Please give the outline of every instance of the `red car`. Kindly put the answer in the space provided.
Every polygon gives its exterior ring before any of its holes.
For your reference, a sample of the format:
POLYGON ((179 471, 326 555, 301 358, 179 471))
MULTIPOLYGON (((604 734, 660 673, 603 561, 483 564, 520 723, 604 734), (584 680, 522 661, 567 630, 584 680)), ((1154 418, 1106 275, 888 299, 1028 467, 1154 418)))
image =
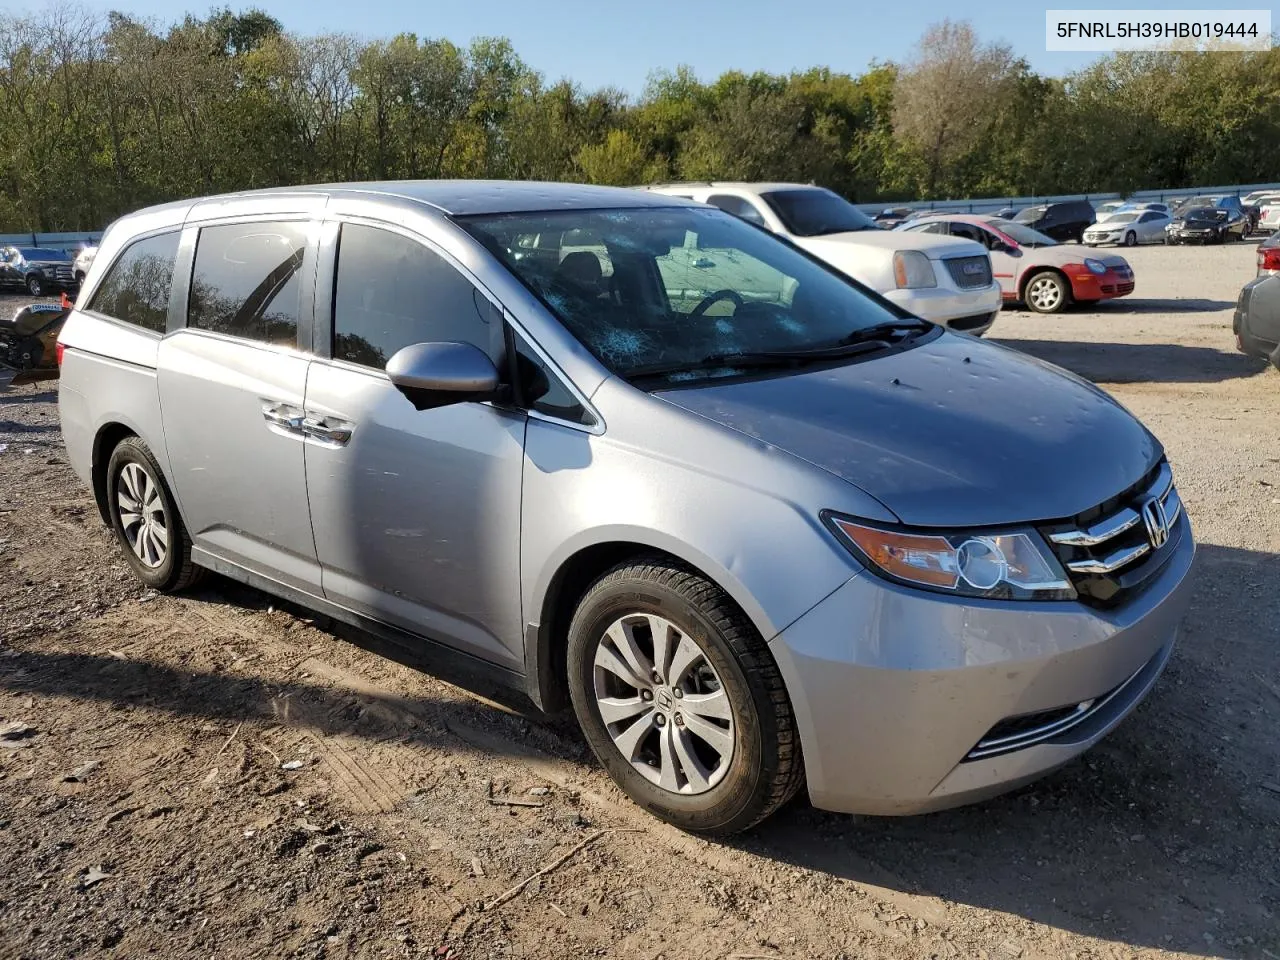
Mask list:
POLYGON ((986 246, 990 253, 994 275, 1000 284, 1003 299, 1008 302, 1020 301, 1036 313, 1056 313, 1072 302, 1091 303, 1132 293, 1135 287, 1133 270, 1125 258, 1116 254, 1097 254, 1090 248, 1062 244, 1029 227, 994 216, 967 214, 936 214, 901 225, 900 230, 939 233, 975 240, 986 246))

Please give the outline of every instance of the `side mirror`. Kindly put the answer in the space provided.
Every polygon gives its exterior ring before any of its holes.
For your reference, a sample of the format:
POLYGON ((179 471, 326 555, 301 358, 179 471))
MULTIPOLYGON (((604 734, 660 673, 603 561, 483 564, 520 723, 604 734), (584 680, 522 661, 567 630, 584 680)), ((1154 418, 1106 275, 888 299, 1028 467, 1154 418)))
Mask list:
POLYGON ((500 389, 499 374, 491 359, 479 348, 469 343, 453 342, 431 342, 408 345, 397 352, 387 361, 385 369, 393 384, 420 411, 463 402, 496 399, 500 389))
POLYGON ((993 247, 996 252, 1000 252, 1014 257, 1018 257, 1022 256, 1022 252, 1020 248, 1013 246, 1002 241, 997 241, 993 247))

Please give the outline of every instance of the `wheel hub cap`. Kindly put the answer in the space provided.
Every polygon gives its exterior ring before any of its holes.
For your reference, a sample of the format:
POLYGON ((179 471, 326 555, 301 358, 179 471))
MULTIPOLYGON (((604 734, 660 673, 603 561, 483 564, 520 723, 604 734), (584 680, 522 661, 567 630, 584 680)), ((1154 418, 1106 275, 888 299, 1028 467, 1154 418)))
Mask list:
POLYGON ((634 614, 617 619, 599 640, 594 659, 594 693, 599 714, 614 745, 635 770, 658 787, 679 794, 700 794, 713 788, 726 774, 736 746, 736 729, 726 690, 701 645, 671 622, 656 615, 634 614))
POLYGON ((168 539, 167 523, 158 484, 139 463, 127 463, 121 471, 117 484, 117 505, 122 531, 128 545, 144 566, 154 568, 161 566, 167 557, 168 539))

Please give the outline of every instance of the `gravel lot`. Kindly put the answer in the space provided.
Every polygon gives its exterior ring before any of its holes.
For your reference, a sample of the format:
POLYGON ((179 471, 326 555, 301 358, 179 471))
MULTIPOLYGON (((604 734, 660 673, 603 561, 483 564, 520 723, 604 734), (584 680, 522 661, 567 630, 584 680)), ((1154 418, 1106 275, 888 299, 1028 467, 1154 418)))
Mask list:
POLYGON ((885 820, 827 815, 800 800, 752 834, 728 844, 691 839, 640 814, 608 783, 565 718, 543 719, 380 658, 357 645, 369 641, 221 579, 179 598, 146 593, 131 580, 61 451, 55 393, 33 385, 0 396, 0 728, 18 724, 0 743, 0 957, 345 957, 902 958, 1048 958, 1211 957, 1280 958, 1280 415, 1280 374, 1235 353, 1229 322, 1235 294, 1253 273, 1252 244, 1133 250, 1137 296, 1051 319, 1006 310, 989 335, 1100 382, 1155 430, 1167 447, 1200 542, 1193 606, 1171 666, 1147 702, 1100 747, 1045 781, 987 804, 915 819, 885 820), (567 860, 504 900, 517 883, 572 852, 567 860))

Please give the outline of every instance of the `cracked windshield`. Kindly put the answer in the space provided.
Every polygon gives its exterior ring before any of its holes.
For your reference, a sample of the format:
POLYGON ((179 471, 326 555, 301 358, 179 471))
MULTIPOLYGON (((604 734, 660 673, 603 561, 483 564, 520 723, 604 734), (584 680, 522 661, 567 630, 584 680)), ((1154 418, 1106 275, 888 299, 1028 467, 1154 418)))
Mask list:
POLYGON ((650 377, 678 381, 738 374, 737 362, 769 356, 836 348, 856 341, 859 330, 900 321, 898 315, 808 258, 733 217, 716 210, 665 208, 610 211, 572 211, 470 218, 463 224, 551 309, 587 348, 615 373, 629 378, 650 377))

